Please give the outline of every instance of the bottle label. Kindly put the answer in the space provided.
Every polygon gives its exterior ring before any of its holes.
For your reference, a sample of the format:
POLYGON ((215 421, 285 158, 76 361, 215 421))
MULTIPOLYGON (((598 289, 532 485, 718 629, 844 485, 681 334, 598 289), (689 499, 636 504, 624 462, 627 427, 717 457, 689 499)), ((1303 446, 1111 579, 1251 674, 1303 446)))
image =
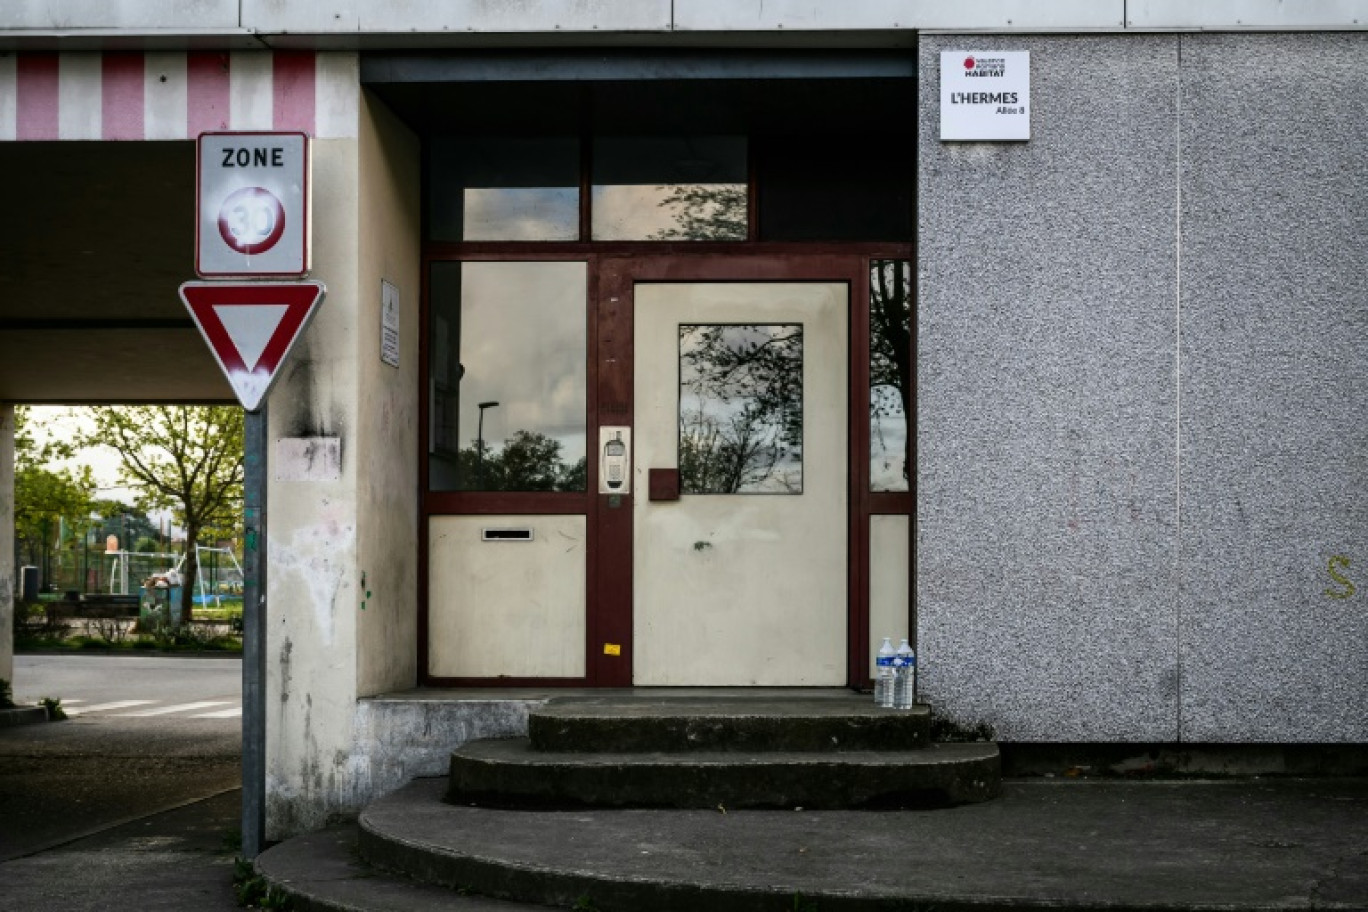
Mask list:
POLYGON ((890 655, 879 655, 876 659, 876 667, 892 667, 894 664, 894 656, 890 655))

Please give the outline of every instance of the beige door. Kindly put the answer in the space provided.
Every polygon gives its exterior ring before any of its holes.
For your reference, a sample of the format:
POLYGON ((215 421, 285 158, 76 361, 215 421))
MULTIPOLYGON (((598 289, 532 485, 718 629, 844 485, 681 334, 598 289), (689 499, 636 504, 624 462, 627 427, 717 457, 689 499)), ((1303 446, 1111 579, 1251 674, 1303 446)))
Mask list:
POLYGON ((844 283, 639 283, 634 292, 635 469, 633 583, 633 682, 638 686, 768 685, 840 686, 847 681, 847 425, 848 289, 844 283), (679 469, 679 499, 652 499, 649 475, 651 469, 679 469))

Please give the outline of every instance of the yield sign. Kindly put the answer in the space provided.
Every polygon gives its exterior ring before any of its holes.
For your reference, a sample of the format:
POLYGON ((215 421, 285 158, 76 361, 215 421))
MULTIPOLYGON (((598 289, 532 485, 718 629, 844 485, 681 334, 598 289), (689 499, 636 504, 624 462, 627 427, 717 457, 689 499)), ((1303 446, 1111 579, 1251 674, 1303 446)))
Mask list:
POLYGON ((245 410, 257 411, 283 362, 314 313, 325 292, 324 286, 317 282, 261 283, 187 282, 180 286, 180 295, 245 410))

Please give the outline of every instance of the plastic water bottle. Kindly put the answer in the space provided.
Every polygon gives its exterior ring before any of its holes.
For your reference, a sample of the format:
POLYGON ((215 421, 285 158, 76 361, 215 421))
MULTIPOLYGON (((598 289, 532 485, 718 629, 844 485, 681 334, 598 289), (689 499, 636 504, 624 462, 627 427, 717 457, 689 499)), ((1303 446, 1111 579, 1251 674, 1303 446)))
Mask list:
POLYGON ((903 638, 894 656, 894 708, 905 710, 912 708, 915 691, 916 669, 916 658, 907 638, 903 638))
POLYGON ((895 673, 894 669, 895 651, 892 645, 890 637, 884 637, 876 659, 876 671, 874 691, 876 706, 892 708, 894 704, 895 673))

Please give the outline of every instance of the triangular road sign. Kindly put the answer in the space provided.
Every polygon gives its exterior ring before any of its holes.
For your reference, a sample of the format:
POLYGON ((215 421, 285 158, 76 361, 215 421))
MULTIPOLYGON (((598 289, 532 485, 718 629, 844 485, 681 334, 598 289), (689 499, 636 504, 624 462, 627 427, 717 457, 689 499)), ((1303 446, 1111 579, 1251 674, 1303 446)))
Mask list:
POLYGON ((181 297, 242 405, 250 413, 258 410, 281 366, 316 310, 325 293, 324 285, 317 282, 264 283, 188 282, 180 286, 181 297))

